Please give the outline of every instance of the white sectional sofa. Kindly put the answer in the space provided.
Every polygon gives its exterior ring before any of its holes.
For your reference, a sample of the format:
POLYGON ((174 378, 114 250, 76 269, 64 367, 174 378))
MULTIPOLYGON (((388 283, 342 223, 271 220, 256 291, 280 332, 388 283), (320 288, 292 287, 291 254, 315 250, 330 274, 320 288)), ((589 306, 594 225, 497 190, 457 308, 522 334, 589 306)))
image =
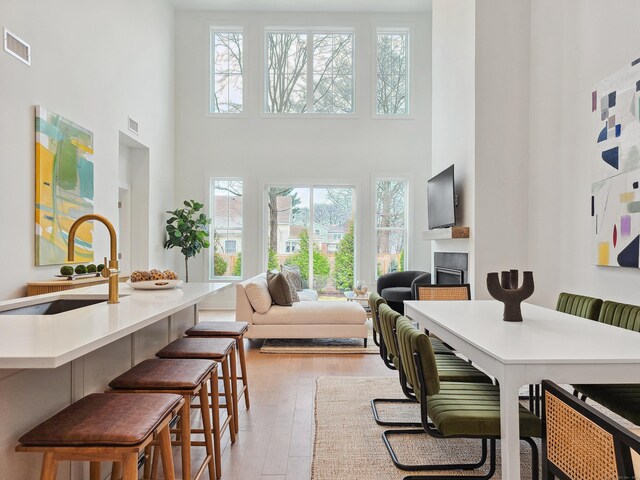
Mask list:
POLYGON ((368 334, 368 328, 366 324, 367 316, 362 306, 355 302, 347 302, 317 301, 317 294, 313 291, 298 292, 301 300, 290 306, 271 305, 266 307, 267 311, 259 312, 255 310, 247 294, 246 288, 250 285, 250 289, 267 289, 266 274, 261 274, 236 284, 236 320, 249 322, 249 329, 245 334, 245 338, 361 338, 365 340, 365 347, 368 334))

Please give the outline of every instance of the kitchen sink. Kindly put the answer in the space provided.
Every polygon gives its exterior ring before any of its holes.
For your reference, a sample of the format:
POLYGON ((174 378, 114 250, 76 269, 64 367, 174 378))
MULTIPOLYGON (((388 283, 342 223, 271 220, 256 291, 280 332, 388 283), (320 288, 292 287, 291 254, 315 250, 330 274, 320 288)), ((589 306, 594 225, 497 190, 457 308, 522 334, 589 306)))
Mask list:
POLYGON ((107 302, 106 298, 94 298, 92 299, 61 299, 53 300, 42 303, 14 308, 8 310, 0 311, 0 315, 53 315, 66 312, 93 305, 107 302))

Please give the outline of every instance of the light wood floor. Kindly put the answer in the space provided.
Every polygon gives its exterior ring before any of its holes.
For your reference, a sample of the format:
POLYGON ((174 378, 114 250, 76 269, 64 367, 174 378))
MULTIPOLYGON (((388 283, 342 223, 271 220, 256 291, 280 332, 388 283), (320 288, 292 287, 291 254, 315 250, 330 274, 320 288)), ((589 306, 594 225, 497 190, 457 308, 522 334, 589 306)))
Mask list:
MULTIPOLYGON (((229 444, 227 433, 223 439, 224 448, 222 458, 223 480, 309 480, 312 452, 313 405, 315 390, 315 381, 318 376, 378 376, 395 374, 384 366, 378 355, 294 355, 260 354, 259 349, 262 341, 246 341, 251 408, 247 411, 241 402, 240 417, 240 432, 234 445, 229 444)), ((234 312, 200 311, 200 320, 234 320, 234 312)), ((202 460, 203 448, 196 448, 193 453, 193 465, 194 471, 202 460)), ((179 450, 175 449, 176 470, 179 470, 179 450)), ((178 478, 182 478, 182 474, 178 472, 178 478)))

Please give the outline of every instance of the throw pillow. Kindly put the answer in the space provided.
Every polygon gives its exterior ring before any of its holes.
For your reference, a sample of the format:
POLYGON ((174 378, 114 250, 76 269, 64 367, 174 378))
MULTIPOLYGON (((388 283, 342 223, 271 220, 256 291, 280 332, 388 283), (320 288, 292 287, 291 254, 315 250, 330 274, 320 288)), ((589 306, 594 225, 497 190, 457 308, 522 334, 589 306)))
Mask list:
POLYGON ((284 275, 280 272, 275 272, 267 271, 267 279, 268 289, 274 304, 281 306, 292 306, 292 301, 290 287, 284 275))
POLYGON ((297 292, 303 290, 301 274, 298 266, 293 266, 281 265, 281 271, 285 276, 289 282, 293 284, 297 292))
POLYGON ((254 310, 259 313, 266 313, 273 303, 269 291, 266 279, 263 277, 256 279, 256 282, 248 283, 245 287, 245 292, 254 310))
POLYGON ((288 279, 286 275, 283 274, 285 278, 290 289, 291 294, 292 302, 300 302, 300 298, 296 289, 295 285, 288 279))

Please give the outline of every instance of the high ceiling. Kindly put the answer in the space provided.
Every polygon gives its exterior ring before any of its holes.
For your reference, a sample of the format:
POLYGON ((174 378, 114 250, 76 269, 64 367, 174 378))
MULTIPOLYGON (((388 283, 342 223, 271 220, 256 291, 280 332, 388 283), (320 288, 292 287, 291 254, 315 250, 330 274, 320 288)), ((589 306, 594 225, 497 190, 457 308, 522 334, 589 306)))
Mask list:
POLYGON ((431 11, 431 0, 170 0, 176 9, 189 10, 243 11, 307 12, 370 12, 393 13, 431 11))

